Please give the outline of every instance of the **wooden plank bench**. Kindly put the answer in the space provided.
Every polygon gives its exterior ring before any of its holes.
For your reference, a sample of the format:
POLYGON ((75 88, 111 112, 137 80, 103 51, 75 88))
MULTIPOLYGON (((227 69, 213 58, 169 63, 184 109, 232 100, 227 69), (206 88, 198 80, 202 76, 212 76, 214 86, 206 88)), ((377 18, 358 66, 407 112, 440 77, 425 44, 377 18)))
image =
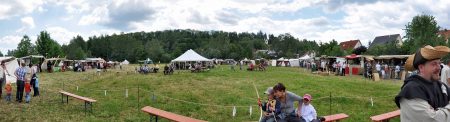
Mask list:
POLYGON ((349 117, 347 114, 341 113, 340 114, 336 114, 332 115, 324 116, 325 120, 324 122, 337 122, 341 120, 345 119, 349 117))
POLYGON ((64 96, 66 96, 66 103, 68 103, 68 97, 70 96, 77 99, 81 100, 85 102, 85 113, 88 109, 89 108, 90 108, 90 112, 92 112, 92 106, 95 101, 96 103, 96 100, 90 98, 84 97, 77 95, 64 91, 58 91, 61 93, 62 99, 62 103, 64 103, 64 96))
POLYGON ((390 119, 400 116, 400 110, 395 110, 397 111, 394 111, 378 115, 370 117, 373 122, 388 122, 390 119))
POLYGON ((167 119, 171 121, 180 122, 207 122, 205 121, 196 119, 184 116, 169 112, 155 108, 148 106, 146 106, 141 109, 144 112, 149 114, 150 116, 150 120, 151 122, 154 116, 156 122, 158 121, 158 117, 166 118, 167 119))

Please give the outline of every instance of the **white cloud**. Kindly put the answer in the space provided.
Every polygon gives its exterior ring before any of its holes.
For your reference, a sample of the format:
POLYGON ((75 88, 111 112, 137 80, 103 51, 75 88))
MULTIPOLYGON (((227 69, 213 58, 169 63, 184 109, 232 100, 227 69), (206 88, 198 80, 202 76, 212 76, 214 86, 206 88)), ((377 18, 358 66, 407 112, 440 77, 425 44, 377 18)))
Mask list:
POLYGON ((5 19, 7 19, 14 16, 18 16, 27 14, 31 13, 36 9, 45 3, 41 0, 6 0, 1 2, 0 3, 0 20, 5 19))
POLYGON ((74 38, 75 36, 79 35, 83 37, 86 42, 90 36, 91 37, 95 35, 97 36, 104 35, 111 35, 115 33, 117 34, 121 32, 120 31, 112 29, 103 29, 95 30, 88 32, 83 32, 71 31, 63 27, 57 26, 47 27, 46 31, 50 34, 51 38, 58 42, 61 45, 65 44, 69 44, 70 40, 74 38))
POLYGON ((0 39, 0 51, 4 54, 8 53, 7 52, 7 50, 11 50, 16 49, 16 48, 22 37, 21 36, 7 35, 9 36, 5 36, 1 38, 0 39))
POLYGON ((106 5, 103 5, 103 6, 95 8, 92 13, 89 14, 81 17, 80 22, 79 20, 78 25, 91 25, 101 23, 107 22, 109 21, 109 17, 108 10, 106 5))
POLYGON ((28 16, 29 17, 25 17, 21 18, 22 26, 21 28, 16 31, 17 32, 24 32, 30 29, 33 29, 35 26, 34 20, 33 18, 28 16))
MULTIPOLYGON (((354 39, 359 39, 365 44, 377 36, 398 33, 404 36, 404 26, 416 15, 423 13, 435 16, 438 24, 444 27, 450 27, 450 0, 433 0, 429 1, 419 0, 299 0, 177 0, 111 0, 107 1, 67 0, 49 0, 36 2, 9 1, 5 3, 0 3, 0 20, 14 16, 22 17, 23 30, 36 30, 31 27, 40 28, 45 25, 49 25, 48 30, 53 38, 62 44, 66 43, 78 34, 85 38, 96 35, 138 31, 153 31, 173 29, 217 30, 243 32, 257 32, 261 30, 266 33, 279 34, 288 33, 300 39, 320 40, 325 42, 335 38, 338 42, 354 39), (55 8, 46 8, 46 6, 55 3, 64 9, 66 14, 59 17, 58 21, 54 21, 40 25, 31 21, 30 8, 45 13, 55 8), (318 15, 314 12, 298 15, 303 9, 313 6, 313 10, 325 10, 326 15, 318 15), (334 14, 343 14, 343 19, 332 19, 326 16, 334 14), (17 6, 26 6, 27 10, 11 11, 17 6), (82 26, 70 28, 69 24, 82 26), (328 14, 326 10, 334 11, 328 14), (310 13, 314 17, 307 17, 310 13), (47 4, 42 7, 42 3, 47 4), (290 16, 285 17, 280 15, 290 16)), ((33 33, 27 31, 20 32, 33 33)))
POLYGON ((80 35, 78 34, 80 33, 72 32, 62 27, 56 26, 54 27, 48 27, 46 31, 51 35, 49 36, 60 44, 60 45, 64 44, 68 44, 72 38, 76 36, 76 35, 80 35))

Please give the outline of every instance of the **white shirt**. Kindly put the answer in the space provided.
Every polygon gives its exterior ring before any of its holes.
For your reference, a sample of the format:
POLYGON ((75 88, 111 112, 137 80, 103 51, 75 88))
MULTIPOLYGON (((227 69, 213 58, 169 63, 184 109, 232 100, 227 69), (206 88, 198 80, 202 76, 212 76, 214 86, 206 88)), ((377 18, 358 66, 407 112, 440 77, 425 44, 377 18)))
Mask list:
POLYGON ((6 74, 3 68, 0 66, 0 80, 4 77, 6 76, 2 75, 5 73, 6 74))
POLYGON ((395 68, 395 72, 400 72, 400 66, 398 64, 395 68))
POLYGON ((31 68, 31 72, 32 74, 36 74, 37 72, 37 66, 32 66, 31 68))
POLYGON ((315 119, 317 118, 317 114, 315 109, 311 104, 307 105, 303 104, 301 110, 302 117, 307 121, 305 122, 310 122, 315 119))
POLYGON ((441 73, 441 82, 447 85, 448 85, 448 83, 447 79, 450 78, 450 70, 449 66, 445 65, 444 65, 442 70, 441 73))
POLYGON ((401 98, 400 101, 400 110, 401 114, 400 118, 401 122, 449 122, 450 120, 450 105, 448 105, 442 108, 437 108, 439 109, 435 110, 429 105, 427 101, 420 99, 417 98, 413 99, 409 99, 401 98))
POLYGON ((380 64, 376 64, 376 69, 377 71, 381 71, 381 65, 380 64))

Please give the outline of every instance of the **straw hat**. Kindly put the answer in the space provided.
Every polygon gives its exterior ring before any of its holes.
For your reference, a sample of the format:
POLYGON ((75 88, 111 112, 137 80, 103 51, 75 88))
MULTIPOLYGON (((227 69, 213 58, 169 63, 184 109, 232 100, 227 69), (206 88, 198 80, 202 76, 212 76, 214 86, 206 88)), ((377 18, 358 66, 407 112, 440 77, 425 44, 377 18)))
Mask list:
POLYGON ((427 61, 433 60, 440 59, 445 56, 450 52, 450 48, 449 48, 445 46, 439 46, 433 47, 429 45, 419 49, 417 52, 408 57, 405 64, 405 68, 407 71, 411 71, 416 70, 418 65, 421 64, 425 63, 427 61))

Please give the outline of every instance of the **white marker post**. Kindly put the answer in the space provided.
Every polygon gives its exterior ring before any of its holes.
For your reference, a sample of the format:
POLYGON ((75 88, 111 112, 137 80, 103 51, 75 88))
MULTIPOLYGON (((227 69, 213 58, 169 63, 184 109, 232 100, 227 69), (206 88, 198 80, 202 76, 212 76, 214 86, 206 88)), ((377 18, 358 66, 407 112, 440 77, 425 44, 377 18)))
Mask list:
POLYGON ((250 106, 249 109, 249 114, 251 118, 252 112, 252 106, 250 106))
POLYGON ((236 115, 236 108, 237 107, 233 106, 233 110, 232 115, 234 118, 236 115))
POLYGON ((371 97, 370 101, 371 99, 371 105, 373 108, 373 98, 371 97))

